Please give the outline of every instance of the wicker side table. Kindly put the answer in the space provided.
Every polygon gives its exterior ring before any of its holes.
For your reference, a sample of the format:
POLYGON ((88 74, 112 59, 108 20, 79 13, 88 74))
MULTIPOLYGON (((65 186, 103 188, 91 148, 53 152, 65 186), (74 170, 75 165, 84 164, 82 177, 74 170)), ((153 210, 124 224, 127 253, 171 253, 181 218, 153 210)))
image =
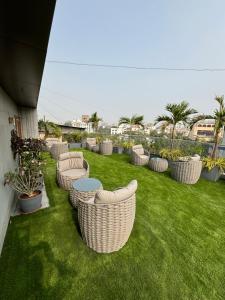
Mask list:
POLYGON ((77 207, 77 202, 79 199, 83 201, 87 201, 91 198, 94 197, 97 191, 103 189, 102 183, 97 179, 93 178, 81 178, 77 180, 75 180, 72 184, 72 188, 70 191, 70 200, 72 204, 76 209, 77 207))
POLYGON ((154 171, 159 172, 165 172, 168 168, 168 161, 166 159, 155 157, 154 157, 150 159, 149 164, 149 168, 154 171))

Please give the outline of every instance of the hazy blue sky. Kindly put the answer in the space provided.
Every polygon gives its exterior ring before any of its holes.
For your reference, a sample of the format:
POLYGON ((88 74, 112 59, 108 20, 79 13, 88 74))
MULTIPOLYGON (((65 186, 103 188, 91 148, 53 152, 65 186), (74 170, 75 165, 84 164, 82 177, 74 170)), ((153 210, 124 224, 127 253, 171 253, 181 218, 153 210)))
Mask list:
MULTIPOLYGON (((80 1, 70 0, 58 0, 56 7, 49 45, 47 59, 74 61, 84 63, 89 63, 182 68, 200 67, 219 68, 225 67, 225 0, 144 0, 115 0, 111 1, 99 0, 80 1)), ((46 63, 38 107, 41 117, 44 113, 48 119, 56 119, 60 121, 70 120, 78 117, 82 114, 90 114, 96 110, 105 121, 116 122, 121 115, 144 114, 146 122, 153 121, 156 116, 164 111, 164 106, 169 102, 178 102, 185 99, 195 108, 201 112, 209 113, 215 106, 213 99, 216 94, 225 94, 225 72, 191 72, 111 69, 46 63)))

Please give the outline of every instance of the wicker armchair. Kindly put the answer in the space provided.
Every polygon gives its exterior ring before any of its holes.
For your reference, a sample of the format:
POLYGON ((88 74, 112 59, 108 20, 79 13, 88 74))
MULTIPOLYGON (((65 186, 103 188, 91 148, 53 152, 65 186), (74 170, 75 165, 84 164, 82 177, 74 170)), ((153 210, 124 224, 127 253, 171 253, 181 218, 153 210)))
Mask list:
POLYGON ((96 138, 87 138, 86 141, 86 148, 91 151, 92 151, 93 147, 96 146, 96 138))
POLYGON ((83 239, 90 248, 99 253, 109 253, 117 251, 125 245, 131 233, 133 226, 135 217, 136 199, 135 193, 137 188, 137 181, 133 179, 127 187, 111 192, 103 190, 97 192, 94 198, 87 201, 78 200, 78 217, 83 239))
POLYGON ((113 149, 112 141, 102 141, 104 142, 100 143, 100 147, 99 148, 100 154, 105 155, 112 155, 113 149))
POLYGON ((89 177, 89 166, 87 161, 83 159, 83 153, 81 152, 68 152, 60 155, 59 160, 57 164, 57 177, 59 185, 66 190, 70 190, 72 187, 72 181, 83 177, 89 177))
POLYGON ((149 155, 150 154, 146 155, 144 149, 142 145, 136 145, 132 147, 131 157, 132 161, 133 164, 136 165, 147 165, 149 161, 149 155))
POLYGON ((64 153, 68 152, 68 144, 66 142, 63 142, 59 143, 54 143, 51 147, 50 151, 53 158, 57 160, 58 160, 60 155, 64 153))
POLYGON ((45 143, 46 141, 46 146, 47 150, 50 150, 53 144, 56 144, 61 142, 62 141, 58 138, 46 138, 45 143))

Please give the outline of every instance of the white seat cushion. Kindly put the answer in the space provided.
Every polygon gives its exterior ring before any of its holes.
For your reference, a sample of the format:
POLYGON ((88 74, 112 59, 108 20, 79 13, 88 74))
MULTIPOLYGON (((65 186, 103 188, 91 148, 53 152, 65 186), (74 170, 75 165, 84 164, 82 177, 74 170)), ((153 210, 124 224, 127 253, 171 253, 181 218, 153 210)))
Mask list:
POLYGON ((82 177, 86 175, 87 171, 85 168, 81 168, 83 169, 71 169, 63 171, 60 174, 63 176, 69 177, 73 179, 74 179, 82 177))

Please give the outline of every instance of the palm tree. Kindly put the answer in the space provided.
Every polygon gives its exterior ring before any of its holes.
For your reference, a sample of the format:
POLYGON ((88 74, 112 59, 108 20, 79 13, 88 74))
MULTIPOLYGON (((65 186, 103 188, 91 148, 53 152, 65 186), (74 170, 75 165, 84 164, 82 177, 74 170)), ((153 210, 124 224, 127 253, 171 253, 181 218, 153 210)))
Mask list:
POLYGON ((171 141, 171 150, 173 147, 175 135, 176 124, 179 123, 187 124, 190 117, 190 115, 197 113, 197 111, 195 109, 189 108, 189 103, 185 102, 187 101, 182 101, 181 103, 177 104, 167 104, 166 106, 166 110, 171 114, 169 115, 162 115, 157 117, 156 119, 156 123, 161 122, 163 122, 167 124, 168 125, 172 124, 171 141))
POLYGON ((221 131, 225 124, 225 109, 224 96, 216 96, 215 99, 219 105, 219 109, 216 109, 214 112, 213 118, 215 121, 215 126, 214 130, 215 136, 215 140, 213 150, 211 156, 214 160, 216 157, 218 148, 219 140, 219 136, 221 131))
POLYGON ((143 123, 144 117, 143 115, 137 116, 139 115, 134 115, 131 118, 127 117, 121 117, 119 121, 119 125, 124 124, 125 124, 129 125, 130 129, 130 135, 131 133, 131 129, 132 125, 138 125, 142 127, 144 127, 143 123))
POLYGON ((102 119, 98 117, 97 112, 96 112, 92 114, 89 120, 89 122, 92 122, 92 127, 94 130, 95 131, 99 130, 98 129, 98 127, 99 123, 102 119))
POLYGON ((57 125, 52 122, 45 119, 45 116, 44 118, 39 120, 38 122, 38 126, 39 130, 41 130, 43 129, 45 133, 44 135, 44 139, 48 138, 48 137, 51 133, 57 137, 59 137, 63 134, 61 134, 61 130, 57 125))

